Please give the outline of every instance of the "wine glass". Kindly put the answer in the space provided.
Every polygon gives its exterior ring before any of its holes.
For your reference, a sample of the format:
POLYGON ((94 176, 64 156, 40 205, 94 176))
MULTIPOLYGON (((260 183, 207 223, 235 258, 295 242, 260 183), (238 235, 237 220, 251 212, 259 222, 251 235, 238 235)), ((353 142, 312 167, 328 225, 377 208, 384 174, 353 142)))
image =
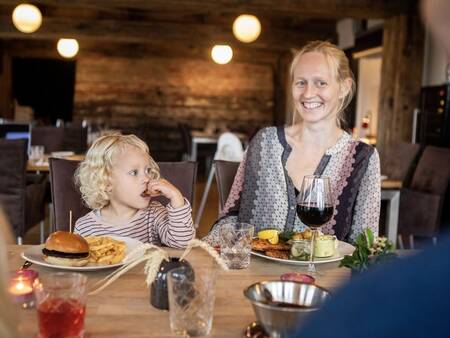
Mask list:
POLYGON ((329 221, 333 215, 334 208, 332 198, 330 186, 330 177, 315 175, 310 176, 305 176, 297 199, 297 213, 301 221, 305 224, 312 230, 312 234, 310 248, 310 256, 308 268, 308 272, 316 273, 316 269, 313 261, 314 257, 314 243, 316 235, 316 230, 329 221))

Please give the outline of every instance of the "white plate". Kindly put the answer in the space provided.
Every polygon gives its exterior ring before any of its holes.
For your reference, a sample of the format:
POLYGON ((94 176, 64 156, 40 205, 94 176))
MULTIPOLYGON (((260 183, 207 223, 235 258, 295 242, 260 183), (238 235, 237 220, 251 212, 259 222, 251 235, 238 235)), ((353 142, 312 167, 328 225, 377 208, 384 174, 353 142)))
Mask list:
MULTIPOLYGON (((345 255, 351 255, 355 249, 355 247, 348 243, 342 241, 338 241, 338 247, 334 256, 323 258, 314 258, 314 264, 320 264, 341 261, 345 255)), ((283 259, 266 256, 264 253, 260 252, 252 251, 252 255, 264 258, 270 260, 280 262, 285 264, 298 265, 308 265, 310 261, 303 261, 288 259, 283 259)))
MULTIPOLYGON (((94 263, 89 263, 85 266, 79 267, 75 267, 59 265, 51 264, 47 262, 43 259, 42 249, 44 248, 44 244, 33 246, 20 253, 22 258, 31 262, 38 265, 47 267, 67 270, 82 271, 92 271, 112 268, 122 266, 125 262, 125 260, 117 264, 107 265, 98 265, 94 263)), ((127 255, 133 250, 143 244, 138 240, 131 238, 115 236, 107 236, 114 239, 124 241, 126 244, 125 255, 127 255)), ((134 258, 138 258, 133 253, 134 258)), ((140 255, 144 254, 142 252, 140 255)))

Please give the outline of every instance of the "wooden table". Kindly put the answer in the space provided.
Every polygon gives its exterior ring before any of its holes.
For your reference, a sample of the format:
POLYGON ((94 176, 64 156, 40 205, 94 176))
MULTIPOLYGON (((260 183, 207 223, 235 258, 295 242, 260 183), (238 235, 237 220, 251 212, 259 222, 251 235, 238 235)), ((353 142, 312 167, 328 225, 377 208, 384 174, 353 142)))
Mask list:
MULTIPOLYGON (((49 172, 49 161, 50 155, 45 155, 45 158, 43 162, 40 162, 36 163, 30 160, 28 161, 27 166, 27 171, 30 172, 49 172)), ((79 154, 77 155, 73 155, 65 157, 63 158, 69 160, 80 161, 84 160, 85 156, 86 155, 79 154)))
MULTIPOLYGON (((113 338, 118 337, 177 337, 170 332, 168 312, 155 309, 149 303, 149 291, 144 284, 143 264, 123 276, 114 283, 97 295, 88 297, 86 320, 86 338, 97 337, 113 338)), ((306 267, 280 264, 257 257, 253 257, 249 269, 240 270, 220 271, 217 278, 213 326, 211 337, 220 337, 224 338, 242 337, 243 328, 256 319, 250 304, 243 295, 243 290, 253 283, 265 280, 276 280, 284 273, 294 271, 306 271, 306 267)), ((332 289, 346 282, 349 277, 349 270, 345 268, 337 268, 338 263, 330 263, 326 265, 319 265, 319 269, 326 273, 317 277, 316 283, 321 286, 332 289)), ((36 310, 20 310, 20 330, 26 337, 35 337, 37 332, 37 325, 36 310)), ((8 256, 11 270, 19 268, 23 262, 19 255, 27 246, 8 246, 8 256)), ((196 249, 188 257, 188 261, 195 267, 210 265, 210 258, 202 251, 196 249)), ((104 271, 86 273, 89 279, 89 286, 108 274, 104 271)), ((38 270, 41 276, 57 270, 32 265, 32 268, 38 270)), ((169 250, 174 256, 179 256, 181 252, 174 250, 169 250)))

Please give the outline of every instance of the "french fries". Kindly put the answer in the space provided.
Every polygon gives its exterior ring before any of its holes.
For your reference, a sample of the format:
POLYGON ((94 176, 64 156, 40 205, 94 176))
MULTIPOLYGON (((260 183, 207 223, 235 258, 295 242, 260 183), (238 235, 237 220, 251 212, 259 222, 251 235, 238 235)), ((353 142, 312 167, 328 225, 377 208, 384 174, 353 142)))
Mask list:
POLYGON ((91 263, 95 263, 103 265, 110 265, 120 263, 124 259, 126 246, 125 242, 116 240, 110 237, 104 236, 90 236, 85 238, 89 245, 90 254, 89 261, 91 263))

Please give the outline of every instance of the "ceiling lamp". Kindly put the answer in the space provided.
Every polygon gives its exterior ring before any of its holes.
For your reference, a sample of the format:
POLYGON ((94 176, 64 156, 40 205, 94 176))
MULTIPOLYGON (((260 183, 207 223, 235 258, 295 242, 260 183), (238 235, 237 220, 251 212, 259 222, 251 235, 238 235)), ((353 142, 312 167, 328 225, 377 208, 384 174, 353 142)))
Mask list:
POLYGON ((261 32, 261 26, 260 22, 257 17, 253 15, 245 14, 238 16, 235 20, 233 24, 233 33, 235 37, 239 40, 243 42, 248 43, 255 41, 259 36, 261 32))
POLYGON ((66 58, 71 58, 75 56, 78 52, 79 48, 79 45, 76 39, 66 39, 62 38, 64 39, 59 39, 57 45, 57 49, 60 55, 66 58))
POLYGON ((19 4, 14 10, 12 14, 12 20, 15 27, 20 31, 24 33, 32 33, 39 29, 42 23, 42 15, 40 11, 36 6, 29 4, 19 4))
POLYGON ((231 47, 227 45, 216 45, 212 48, 211 52, 211 56, 214 62, 218 63, 219 64, 226 64, 231 61, 231 60, 233 56, 233 52, 231 47))

